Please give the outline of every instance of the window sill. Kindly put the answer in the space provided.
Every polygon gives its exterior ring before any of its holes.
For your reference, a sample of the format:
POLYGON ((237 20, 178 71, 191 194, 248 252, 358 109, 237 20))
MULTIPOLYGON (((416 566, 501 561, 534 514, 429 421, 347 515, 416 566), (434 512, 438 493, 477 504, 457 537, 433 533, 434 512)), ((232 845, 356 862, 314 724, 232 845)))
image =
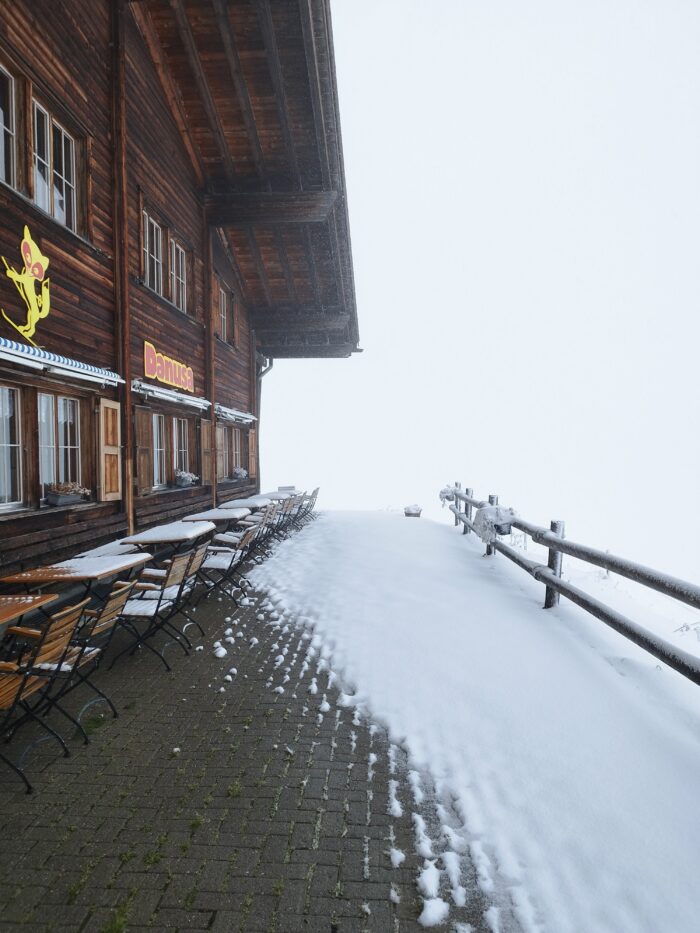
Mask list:
POLYGON ((219 343, 233 351, 237 349, 236 344, 223 339, 218 333, 215 334, 215 338, 219 343))
POLYGON ((101 502, 91 500, 69 505, 57 506, 51 506, 47 504, 42 504, 36 507, 27 506, 25 505, 5 510, 0 510, 0 523, 23 518, 27 518, 41 514, 62 514, 70 512, 87 510, 106 507, 111 507, 115 505, 115 501, 101 502))
POLYGON ((66 235, 80 243, 95 253, 104 256, 108 255, 103 250, 98 247, 81 233, 71 229, 38 206, 34 201, 21 191, 13 187, 3 180, 0 180, 0 190, 12 195, 18 198, 28 210, 34 212, 38 221, 43 222, 49 221, 57 230, 64 231, 66 235))
POLYGON ((132 276, 132 281, 139 286, 153 299, 157 301, 160 305, 197 326, 203 328, 202 324, 194 314, 187 311, 183 311, 176 306, 171 300, 157 292, 155 289, 150 286, 139 276, 132 276))

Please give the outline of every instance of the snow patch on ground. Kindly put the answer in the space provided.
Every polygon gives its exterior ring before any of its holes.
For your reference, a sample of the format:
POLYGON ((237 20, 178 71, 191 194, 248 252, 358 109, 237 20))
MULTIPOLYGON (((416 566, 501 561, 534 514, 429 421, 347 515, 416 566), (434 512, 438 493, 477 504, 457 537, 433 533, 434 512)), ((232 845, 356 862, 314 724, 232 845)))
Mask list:
MULTIPOLYGON (((391 738, 407 750, 413 770, 431 775, 457 817, 451 829, 475 862, 480 888, 499 903, 484 916, 492 931, 504 926, 511 906, 525 928, 567 933, 580 933, 582 917, 587 929, 612 933, 669 930, 692 933, 697 929, 696 872, 700 817, 692 775, 700 773, 700 691, 641 650, 564 599, 557 609, 542 611, 543 587, 499 555, 485 560, 483 544, 474 535, 464 536, 450 525, 388 513, 327 513, 294 537, 281 543, 272 557, 250 574, 257 588, 266 589, 277 607, 282 599, 290 622, 303 616, 315 628, 312 643, 320 656, 319 672, 332 666, 345 685, 352 684, 353 724, 366 712, 388 725, 391 738)), ((673 635, 688 651, 698 641, 689 625, 673 635)), ((658 610, 655 626, 667 638, 670 624, 658 610)), ((416 839, 424 858, 435 857, 428 839, 416 839)), ((564 557, 564 573, 577 582, 574 563, 564 557)), ((599 590, 613 590, 614 575, 598 581, 599 590)), ((445 834, 451 850, 460 851, 445 834)))

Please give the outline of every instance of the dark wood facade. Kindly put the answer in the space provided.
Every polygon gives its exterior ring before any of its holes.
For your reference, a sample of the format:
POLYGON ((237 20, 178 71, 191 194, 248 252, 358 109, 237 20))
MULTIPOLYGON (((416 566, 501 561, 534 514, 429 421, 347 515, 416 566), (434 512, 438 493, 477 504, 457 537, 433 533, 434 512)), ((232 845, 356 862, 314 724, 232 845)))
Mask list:
POLYGON ((21 0, 0 6, 0 284, 0 556, 5 567, 70 555, 125 531, 168 520, 258 488, 257 424, 260 371, 268 359, 279 357, 347 356, 357 349, 358 338, 328 3, 324 0, 65 0, 21 0), (89 491, 90 500, 66 507, 47 506, 48 482, 74 480, 89 491), (186 488, 176 485, 175 469, 196 473, 200 480, 186 488), (108 436, 107 423, 119 426, 120 438, 108 436), (248 477, 235 478, 235 467, 247 469, 248 477))

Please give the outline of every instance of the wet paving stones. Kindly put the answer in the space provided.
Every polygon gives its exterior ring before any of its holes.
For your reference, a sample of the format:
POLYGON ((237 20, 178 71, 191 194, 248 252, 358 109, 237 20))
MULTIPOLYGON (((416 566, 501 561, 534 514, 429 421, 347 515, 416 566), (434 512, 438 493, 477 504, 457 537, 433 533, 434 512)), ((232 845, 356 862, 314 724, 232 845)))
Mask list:
MULTIPOLYGON (((70 758, 63 758, 54 742, 41 741, 29 750, 25 766, 36 791, 29 797, 9 769, 0 766, 0 930, 118 933, 127 930, 213 930, 222 933, 387 933, 424 929, 418 922, 423 905, 415 884, 425 859, 416 853, 416 812, 423 819, 427 836, 437 839, 449 817, 438 805, 425 777, 417 804, 404 751, 390 743, 386 731, 339 703, 340 689, 310 650, 310 633, 275 615, 263 594, 252 594, 252 604, 239 610, 228 598, 209 597, 196 611, 207 637, 187 628, 196 647, 187 658, 173 642, 164 649, 173 673, 144 649, 97 673, 97 682, 112 698, 121 713, 116 721, 101 702, 82 712, 81 720, 91 735, 90 746, 72 736, 70 758), (215 640, 228 651, 224 658, 214 657, 215 640)), ((451 907, 449 922, 433 928, 440 931, 485 930, 483 902, 472 866, 462 858, 460 883, 467 888, 467 907, 451 907)), ((35 735, 28 726, 8 748, 16 757, 35 735)), ((443 870, 440 896, 451 901, 448 872, 443 870)), ((89 698, 84 690, 71 696, 74 710, 89 698)), ((70 732, 53 715, 52 722, 66 737, 70 732)))

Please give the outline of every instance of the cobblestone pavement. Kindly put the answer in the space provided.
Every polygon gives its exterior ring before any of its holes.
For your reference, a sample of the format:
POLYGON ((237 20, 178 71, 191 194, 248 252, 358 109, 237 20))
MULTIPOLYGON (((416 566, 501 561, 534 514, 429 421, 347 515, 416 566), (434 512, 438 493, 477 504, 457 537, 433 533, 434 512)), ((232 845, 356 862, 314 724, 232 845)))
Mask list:
MULTIPOLYGON (((390 744, 385 731, 338 704, 339 690, 311 650, 309 633, 278 618, 262 594, 252 594, 252 605, 238 611, 230 600, 211 597, 196 612, 207 634, 187 658, 173 642, 165 650, 174 672, 144 649, 97 673, 97 681, 115 701, 121 715, 115 721, 104 704, 95 704, 81 714, 92 740, 86 748, 75 735, 71 740, 72 756, 64 759, 54 741, 35 744, 25 763, 36 792, 29 797, 9 769, 0 765, 0 929, 38 931, 208 930, 271 933, 393 933, 422 929, 417 920, 423 905, 415 883, 425 860, 416 854, 417 834, 437 832, 450 819, 425 780, 420 793, 402 750, 390 744), (212 645, 220 639, 228 655, 216 659, 212 645)), ((452 909, 449 924, 432 928, 441 931, 485 931, 484 904, 471 864, 459 857, 468 907, 452 909)), ((34 735, 28 726, 8 748, 16 758, 34 735)), ((441 895, 450 901, 450 867, 445 860, 441 895)), ((71 696, 78 707, 89 698, 84 688, 71 696)), ((69 735, 54 713, 54 727, 69 735)))

